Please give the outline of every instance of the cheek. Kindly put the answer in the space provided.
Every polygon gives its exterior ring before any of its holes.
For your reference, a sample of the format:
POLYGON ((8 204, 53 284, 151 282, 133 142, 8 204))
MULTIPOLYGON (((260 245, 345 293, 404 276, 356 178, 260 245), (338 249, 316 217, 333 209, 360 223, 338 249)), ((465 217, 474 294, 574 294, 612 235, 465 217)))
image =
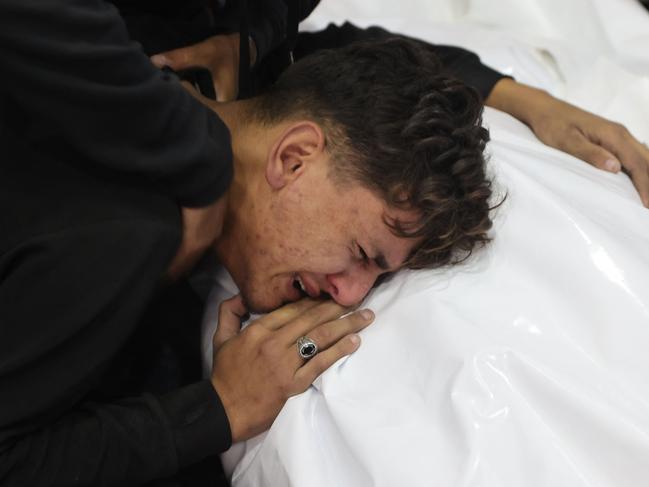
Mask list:
POLYGON ((301 270, 326 274, 342 272, 351 264, 351 256, 348 248, 329 236, 325 235, 305 235, 296 241, 277 243, 277 261, 288 266, 293 270, 301 270))
POLYGON ((272 239, 266 239, 265 245, 260 245, 257 256, 282 267, 287 266, 292 270, 303 270, 332 273, 342 271, 349 265, 352 258, 349 247, 350 243, 350 232, 346 225, 347 219, 342 218, 339 205, 329 199, 324 204, 320 194, 308 197, 296 189, 289 197, 275 204, 273 208, 272 221, 267 220, 263 225, 262 235, 255 237, 261 239, 265 235, 272 235, 272 239), (261 255, 262 247, 268 255, 261 255))

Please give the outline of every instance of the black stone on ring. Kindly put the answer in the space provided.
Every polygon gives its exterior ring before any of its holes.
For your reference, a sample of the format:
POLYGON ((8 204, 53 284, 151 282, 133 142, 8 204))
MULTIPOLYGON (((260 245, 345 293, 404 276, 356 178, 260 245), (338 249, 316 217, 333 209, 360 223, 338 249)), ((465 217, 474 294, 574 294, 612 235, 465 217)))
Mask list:
POLYGON ((318 353, 318 348, 316 343, 307 336, 303 336, 297 340, 297 344, 298 352, 301 357, 305 359, 309 359, 318 353))

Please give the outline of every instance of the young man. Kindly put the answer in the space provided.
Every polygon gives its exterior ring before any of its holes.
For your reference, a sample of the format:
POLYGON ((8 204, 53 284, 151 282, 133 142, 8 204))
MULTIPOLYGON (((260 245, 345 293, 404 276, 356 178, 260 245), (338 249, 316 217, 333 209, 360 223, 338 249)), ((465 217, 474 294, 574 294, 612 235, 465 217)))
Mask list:
MULTIPOLYGON (((121 351, 138 324, 181 239, 181 228, 176 202, 157 185, 86 167, 81 157, 41 164, 39 158, 12 157, 2 164, 0 182, 3 207, 16 209, 2 214, 0 309, 3 335, 0 372, 2 437, 0 462, 2 479, 12 484, 137 484, 170 474, 268 426, 288 396, 304 390, 319 373, 359 345, 355 333, 373 319, 359 312, 334 320, 364 296, 380 274, 408 266, 441 265, 468 254, 476 243, 485 241, 489 224, 489 182, 485 179, 483 153, 488 134, 480 125, 481 102, 476 92, 440 74, 436 61, 414 43, 397 40, 355 46, 314 55, 291 67, 264 97, 213 106, 231 133, 235 177, 224 198, 224 229, 215 250, 242 290, 243 299, 226 305, 212 379, 159 396, 147 395, 117 401, 118 392, 106 393, 106 374, 121 364, 121 351), (266 311, 308 295, 314 298, 327 292, 335 302, 305 300, 272 313, 240 334, 230 337, 246 308, 266 311), (307 333, 322 350, 309 362, 298 355, 294 342, 307 333)), ((55 140, 48 145, 22 146, 29 151, 58 150, 55 140)))

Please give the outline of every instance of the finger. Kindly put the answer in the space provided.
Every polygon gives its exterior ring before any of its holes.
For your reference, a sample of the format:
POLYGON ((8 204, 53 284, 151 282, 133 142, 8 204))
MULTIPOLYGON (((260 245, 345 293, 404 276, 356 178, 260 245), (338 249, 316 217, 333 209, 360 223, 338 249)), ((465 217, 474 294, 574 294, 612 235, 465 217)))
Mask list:
MULTIPOLYGON (((352 333, 358 332, 371 324, 374 319, 374 313, 368 309, 364 309, 352 313, 342 318, 322 324, 308 332, 308 337, 313 340, 321 351, 327 349, 343 337, 352 333)), ((291 347, 295 346, 292 342, 291 347)))
POLYGON ((153 64, 160 68, 167 66, 175 70, 180 70, 198 66, 209 66, 209 58, 208 51, 204 42, 198 44, 161 53, 152 56, 151 60, 153 64))
POLYGON ((616 125, 617 129, 607 131, 602 140, 603 145, 617 156, 621 162, 622 166, 631 178, 633 183, 636 188, 645 207, 649 207, 649 150, 632 135, 624 126, 616 125))
MULTIPOLYGON (((646 144, 638 142, 641 151, 643 156, 643 160, 645 163, 645 168, 649 174, 649 148, 646 144)), ((648 191, 645 185, 641 194, 641 198, 645 207, 649 208, 649 189, 648 191)))
POLYGON ((353 334, 344 337, 326 350, 317 354, 296 371, 294 378, 295 380, 296 394, 302 392, 308 388, 316 378, 341 358, 349 355, 357 350, 360 345, 360 336, 353 334))
MULTIPOLYGON (((370 310, 361 310, 350 314, 340 319, 329 322, 319 326, 308 333, 308 337, 316 344, 320 353, 328 349, 344 337, 354 333, 357 333, 371 324, 374 319, 374 313, 370 310)), ((294 363, 296 368, 302 365, 306 361, 300 355, 296 342, 292 342, 289 347, 289 355, 294 358, 294 363)))
POLYGON ((309 309, 286 324, 279 332, 278 338, 288 345, 295 343, 298 338, 307 334, 320 325, 337 319, 352 309, 337 304, 335 301, 328 300, 320 302, 317 306, 309 309))
POLYGON ((576 129, 568 134, 568 138, 559 146, 568 153, 598 168, 609 172, 616 173, 621 170, 621 164, 616 156, 603 147, 590 141, 580 130, 576 129))
POLYGON ((215 350, 228 340, 239 333, 241 327, 241 323, 247 312, 246 307, 240 294, 222 302, 219 308, 218 326, 213 338, 213 342, 215 350))
POLYGON ((286 305, 273 311, 262 318, 259 321, 263 326, 270 330, 277 330, 286 324, 286 323, 310 309, 322 303, 322 301, 309 298, 305 298, 286 305))
POLYGON ((648 165, 643 167, 639 167, 628 170, 630 176, 634 185, 640 196, 642 202, 645 207, 649 208, 649 169, 648 165))

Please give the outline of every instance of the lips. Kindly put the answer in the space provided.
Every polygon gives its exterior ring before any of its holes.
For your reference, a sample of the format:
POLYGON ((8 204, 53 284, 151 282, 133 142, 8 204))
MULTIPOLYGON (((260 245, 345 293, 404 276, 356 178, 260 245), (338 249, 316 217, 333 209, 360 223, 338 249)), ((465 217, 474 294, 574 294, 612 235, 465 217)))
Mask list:
POLYGON ((295 286, 296 288, 306 294, 307 292, 303 282, 300 276, 298 275, 297 275, 294 280, 295 286))
POLYGON ((319 287, 315 286, 302 276, 298 274, 296 274, 293 282, 293 286, 301 292, 304 297, 308 296, 312 298, 317 298, 320 294, 319 287))

